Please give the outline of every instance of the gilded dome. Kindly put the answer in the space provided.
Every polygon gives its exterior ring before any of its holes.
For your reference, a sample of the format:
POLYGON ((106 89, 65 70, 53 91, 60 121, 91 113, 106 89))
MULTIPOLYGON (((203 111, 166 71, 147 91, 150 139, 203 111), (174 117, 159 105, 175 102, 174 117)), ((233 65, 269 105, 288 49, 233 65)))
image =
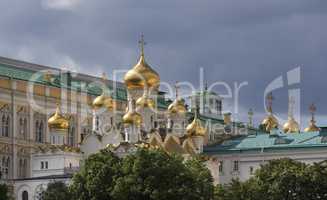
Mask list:
POLYGON ((114 103, 113 99, 109 96, 106 96, 104 92, 101 95, 95 98, 92 104, 95 109, 99 109, 103 107, 105 107, 110 110, 112 110, 114 107, 114 103))
POLYGON ((125 125, 129 125, 134 124, 137 126, 140 126, 142 122, 142 116, 138 113, 136 111, 132 112, 133 111, 128 111, 123 117, 123 122, 125 125))
POLYGON ((60 111, 59 105, 57 105, 57 107, 56 111, 48 120, 48 126, 50 129, 61 130, 67 130, 69 127, 69 120, 67 119, 63 116, 62 115, 60 111))
POLYGON ((288 121, 283 125, 283 129, 284 133, 296 133, 300 132, 299 124, 297 123, 293 117, 289 117, 288 121))
POLYGON ((277 128, 278 128, 279 123, 278 122, 277 118, 272 114, 271 113, 262 121, 261 125, 264 127, 265 131, 270 132, 272 129, 277 128))
POLYGON ((136 106, 139 108, 153 108, 155 107, 155 103, 153 99, 149 98, 147 94, 146 93, 136 101, 136 106))
POLYGON ((314 120, 310 120, 310 123, 308 127, 304 129, 304 132, 315 132, 320 131, 320 128, 315 125, 315 121, 314 120))
POLYGON ((201 125, 201 121, 197 118, 197 114, 195 114, 195 116, 192 122, 188 125, 186 129, 187 133, 187 135, 191 137, 194 136, 200 136, 204 137, 205 135, 207 130, 201 125))
POLYGON ((125 85, 126 85, 128 89, 142 89, 147 88, 154 89, 159 87, 160 79, 159 75, 146 63, 145 59, 143 54, 142 54, 137 64, 130 70, 125 74, 124 79, 125 85))
POLYGON ((175 99, 168 107, 168 112, 171 114, 184 114, 186 112, 186 108, 184 104, 184 101, 181 99, 175 99))
POLYGON ((309 108, 309 110, 312 116, 308 127, 303 130, 306 132, 313 132, 320 131, 320 128, 316 126, 315 122, 316 124, 315 118, 316 106, 313 104, 311 104, 309 108))
POLYGON ((141 126, 143 120, 141 114, 135 111, 135 100, 133 100, 129 102, 129 107, 126 113, 123 117, 123 123, 126 125, 132 125, 141 126))

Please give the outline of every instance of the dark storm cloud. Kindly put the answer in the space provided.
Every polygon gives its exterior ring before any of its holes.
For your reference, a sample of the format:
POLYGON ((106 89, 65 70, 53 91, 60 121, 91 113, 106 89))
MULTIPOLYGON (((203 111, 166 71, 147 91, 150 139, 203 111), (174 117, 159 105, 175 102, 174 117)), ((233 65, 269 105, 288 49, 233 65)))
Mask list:
MULTIPOLYGON (((31 0, 27 1, 9 0, 0 2, 1 8, 6 8, 0 14, 0 55, 11 57, 54 66, 71 65, 78 70, 100 74, 102 70, 111 73, 113 69, 128 69, 135 63, 138 55, 137 41, 140 34, 144 32, 147 43, 146 50, 147 61, 161 74, 161 79, 172 83, 176 81, 191 81, 197 88, 199 84, 199 68, 203 66, 207 82, 225 81, 232 86, 234 82, 248 81, 248 85, 240 91, 240 101, 243 113, 240 118, 245 119, 247 108, 252 107, 258 113, 263 113, 263 91, 272 80, 281 75, 285 78, 288 71, 301 65, 301 83, 275 91, 275 111, 285 114, 287 110, 287 92, 289 88, 300 88, 302 93, 301 104, 304 115, 311 101, 317 104, 320 116, 324 116, 327 112, 325 104, 327 97, 325 93, 327 81, 324 77, 327 71, 327 29, 325 25, 327 20, 327 1, 323 0, 310 1, 306 0, 211 0, 149 1, 137 0, 124 1, 86 0, 31 0)), ((215 88, 221 93, 226 93, 222 88, 215 88)), ((232 101, 226 101, 226 105, 232 106, 232 101)), ((327 120, 322 119, 321 123, 327 124, 327 120)))

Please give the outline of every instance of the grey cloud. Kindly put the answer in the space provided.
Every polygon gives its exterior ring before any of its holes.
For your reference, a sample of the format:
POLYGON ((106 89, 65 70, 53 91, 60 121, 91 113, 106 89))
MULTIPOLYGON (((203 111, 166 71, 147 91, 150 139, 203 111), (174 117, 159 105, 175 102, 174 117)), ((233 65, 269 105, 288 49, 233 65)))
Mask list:
MULTIPOLYGON (((240 98, 241 106, 245 109, 251 107, 263 114, 263 91, 269 82, 297 66, 302 66, 301 84, 291 87, 300 87, 302 91, 301 103, 303 115, 312 101, 317 104, 320 115, 327 114, 327 108, 324 103, 327 97, 324 93, 327 82, 324 77, 327 71, 327 29, 325 25, 327 18, 327 1, 323 0, 310 1, 306 0, 246 0, 199 1, 195 0, 167 1, 124 1, 82 0, 71 9, 45 9, 40 0, 23 1, 15 0, 0 1, 0 6, 7 9, 0 13, 0 55, 6 56, 43 64, 55 66, 73 64, 86 73, 90 68, 97 69, 96 74, 104 70, 109 74, 115 69, 127 69, 134 65, 138 56, 137 40, 140 34, 144 33, 147 41, 146 52, 147 61, 161 74, 161 79, 172 83, 178 80, 191 82, 198 87, 199 81, 199 67, 204 67, 206 79, 210 82, 225 81, 231 85, 236 82, 248 81, 249 85, 241 89, 240 98)), ((274 92, 276 99, 274 106, 276 112, 287 113, 287 87, 274 92)), ((223 88, 215 88, 219 92, 224 93, 223 88)), ((242 120, 246 120, 243 114, 242 120)))

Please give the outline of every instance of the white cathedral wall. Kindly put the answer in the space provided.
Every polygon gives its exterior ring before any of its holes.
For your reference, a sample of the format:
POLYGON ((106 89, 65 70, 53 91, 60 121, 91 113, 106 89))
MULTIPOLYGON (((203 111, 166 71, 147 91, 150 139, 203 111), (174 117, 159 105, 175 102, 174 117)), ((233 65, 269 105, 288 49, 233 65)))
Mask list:
POLYGON ((66 170, 78 168, 80 163, 81 157, 82 156, 78 153, 74 153, 61 152, 57 153, 52 153, 40 154, 32 155, 32 177, 38 177, 54 175, 61 175, 65 174, 66 170), (44 163, 44 167, 42 170, 41 166, 41 162, 43 162, 44 163), (48 167, 47 169, 45 166, 46 161, 48 164, 47 163, 48 167))

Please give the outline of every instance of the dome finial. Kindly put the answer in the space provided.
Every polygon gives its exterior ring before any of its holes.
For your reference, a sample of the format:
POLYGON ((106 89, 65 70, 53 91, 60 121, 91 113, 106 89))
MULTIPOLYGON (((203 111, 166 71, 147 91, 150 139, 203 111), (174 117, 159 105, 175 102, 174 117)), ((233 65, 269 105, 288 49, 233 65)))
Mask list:
POLYGON ((248 112, 248 116, 249 120, 248 125, 249 127, 253 127, 253 117, 254 113, 252 108, 250 108, 248 112))
POLYGON ((306 132, 311 132, 320 131, 320 129, 321 128, 317 127, 315 123, 316 123, 315 118, 316 106, 312 103, 309 108, 309 112, 311 113, 311 119, 308 127, 303 130, 306 132))
POLYGON ((146 44, 146 42, 144 40, 144 35, 142 32, 141 37, 141 38, 139 42, 141 52, 141 56, 144 56, 144 47, 146 44))
POLYGON ((175 86, 175 98, 178 99, 179 93, 178 92, 180 91, 178 91, 180 87, 178 85, 178 81, 176 81, 174 88, 175 86))
POLYGON ((286 133, 297 133, 301 130, 300 129, 299 125, 294 118, 293 113, 294 108, 295 100, 293 96, 290 96, 289 98, 289 102, 288 119, 286 123, 285 123, 283 127, 283 131, 286 133))
POLYGON ((272 92, 271 92, 267 95, 266 99, 268 104, 267 107, 267 111, 270 113, 272 113, 272 105, 274 98, 272 92))
POLYGON ((315 117, 316 107, 314 103, 312 103, 309 108, 309 112, 311 113, 311 120, 314 121, 315 121, 315 117))

